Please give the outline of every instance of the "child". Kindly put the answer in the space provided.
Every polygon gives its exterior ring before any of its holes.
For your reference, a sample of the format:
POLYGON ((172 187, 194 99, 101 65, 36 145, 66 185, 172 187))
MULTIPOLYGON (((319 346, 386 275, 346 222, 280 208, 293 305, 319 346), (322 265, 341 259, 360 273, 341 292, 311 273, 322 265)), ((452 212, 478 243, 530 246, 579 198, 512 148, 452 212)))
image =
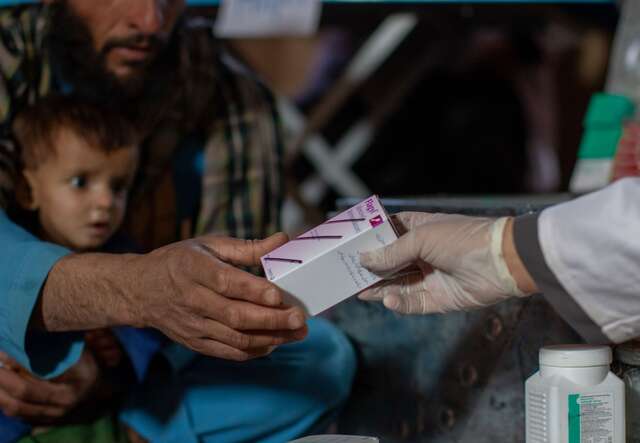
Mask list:
MULTIPOLYGON (((70 97, 48 97, 16 116, 12 132, 21 150, 22 168, 16 191, 16 204, 10 214, 16 221, 41 239, 64 246, 76 252, 96 251, 106 248, 123 221, 129 191, 135 176, 139 154, 139 137, 135 129, 116 113, 70 97)), ((122 349, 110 331, 106 329, 86 332, 85 341, 100 364, 112 368, 119 365, 123 357, 122 349)))
POLYGON ((133 181, 138 161, 138 137, 133 127, 115 113, 66 97, 53 97, 45 99, 17 116, 14 125, 14 135, 22 151, 22 184, 17 191, 17 202, 21 208, 33 213, 31 228, 35 234, 44 240, 56 243, 78 252, 94 251, 103 247, 118 229, 122 223, 126 208, 129 189, 133 181))

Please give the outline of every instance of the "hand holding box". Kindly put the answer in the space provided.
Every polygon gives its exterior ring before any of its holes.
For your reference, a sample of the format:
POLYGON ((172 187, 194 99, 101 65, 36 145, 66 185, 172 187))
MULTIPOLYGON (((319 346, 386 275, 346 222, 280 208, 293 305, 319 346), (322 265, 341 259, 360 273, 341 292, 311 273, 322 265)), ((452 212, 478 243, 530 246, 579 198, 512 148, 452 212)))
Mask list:
POLYGON ((262 264, 268 279, 286 292, 290 304, 301 306, 310 315, 315 315, 378 282, 382 279, 360 266, 358 254, 385 246, 396 240, 397 236, 389 217, 377 197, 372 196, 269 253, 261 258, 262 264))

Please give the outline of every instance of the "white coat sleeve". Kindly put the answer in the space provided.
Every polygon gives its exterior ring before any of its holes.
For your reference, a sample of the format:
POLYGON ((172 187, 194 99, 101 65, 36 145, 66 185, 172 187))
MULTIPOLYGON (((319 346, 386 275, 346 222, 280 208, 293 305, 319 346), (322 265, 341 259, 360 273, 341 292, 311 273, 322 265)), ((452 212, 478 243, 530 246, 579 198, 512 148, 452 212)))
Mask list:
MULTIPOLYGON (((568 295, 610 341, 621 342, 640 336, 640 178, 626 178, 602 190, 544 210, 538 218, 538 241, 546 263, 568 295)), ((554 294, 544 293, 552 304, 563 303, 559 300, 552 300, 554 294)), ((555 294, 559 298, 565 295, 555 294)))

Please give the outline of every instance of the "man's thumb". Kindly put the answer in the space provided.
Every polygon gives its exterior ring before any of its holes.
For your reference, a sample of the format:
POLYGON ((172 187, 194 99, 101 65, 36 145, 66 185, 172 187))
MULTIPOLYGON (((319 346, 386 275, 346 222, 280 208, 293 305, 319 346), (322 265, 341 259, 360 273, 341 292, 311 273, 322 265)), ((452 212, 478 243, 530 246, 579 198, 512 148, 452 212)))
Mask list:
POLYGON ((266 239, 258 240, 247 240, 215 236, 207 236, 199 238, 198 240, 212 250, 219 259, 231 264, 241 266, 254 266, 259 264, 260 257, 268 253, 287 242, 288 238, 286 234, 280 232, 272 235, 266 239))

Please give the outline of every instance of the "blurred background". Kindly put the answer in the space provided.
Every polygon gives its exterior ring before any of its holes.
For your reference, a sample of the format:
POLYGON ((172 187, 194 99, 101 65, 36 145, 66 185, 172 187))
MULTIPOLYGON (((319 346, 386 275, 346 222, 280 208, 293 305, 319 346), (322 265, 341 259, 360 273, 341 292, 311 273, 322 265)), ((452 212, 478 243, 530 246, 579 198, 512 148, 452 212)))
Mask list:
MULTIPOLYGON (((615 3, 581 5, 341 4, 324 4, 318 32, 310 37, 284 37, 234 38, 225 43, 283 97, 283 117, 288 136, 287 170, 290 194, 285 210, 285 228, 292 233, 323 220, 339 197, 364 197, 373 193, 386 197, 551 193, 567 191, 583 131, 582 123, 591 95, 604 88, 619 12, 615 3)), ((215 16, 217 7, 204 8, 209 17, 215 16)))

